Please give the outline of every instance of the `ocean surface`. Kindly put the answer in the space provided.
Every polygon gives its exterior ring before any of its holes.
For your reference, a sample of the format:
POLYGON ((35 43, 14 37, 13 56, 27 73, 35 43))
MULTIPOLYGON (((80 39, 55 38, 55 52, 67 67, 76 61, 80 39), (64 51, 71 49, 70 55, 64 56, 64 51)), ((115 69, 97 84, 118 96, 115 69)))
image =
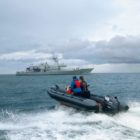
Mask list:
POLYGON ((55 100, 50 98, 47 93, 47 88, 55 84, 57 84, 63 87, 70 84, 73 76, 26 76, 4 75, 0 75, 0 140, 140 140, 140 74, 93 74, 89 75, 85 75, 85 79, 90 85, 89 89, 93 94, 106 95, 113 95, 117 96, 120 100, 124 101, 128 104, 130 108, 128 112, 120 113, 114 116, 103 114, 96 114, 93 112, 89 112, 77 111, 76 109, 60 105, 55 100))

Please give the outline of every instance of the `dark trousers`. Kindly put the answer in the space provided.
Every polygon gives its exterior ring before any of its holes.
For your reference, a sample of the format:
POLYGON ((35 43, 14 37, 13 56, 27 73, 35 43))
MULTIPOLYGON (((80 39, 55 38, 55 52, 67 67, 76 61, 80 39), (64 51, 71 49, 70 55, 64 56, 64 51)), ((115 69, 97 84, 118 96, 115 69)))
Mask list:
POLYGON ((90 97, 90 91, 83 91, 82 94, 83 97, 88 98, 90 97))

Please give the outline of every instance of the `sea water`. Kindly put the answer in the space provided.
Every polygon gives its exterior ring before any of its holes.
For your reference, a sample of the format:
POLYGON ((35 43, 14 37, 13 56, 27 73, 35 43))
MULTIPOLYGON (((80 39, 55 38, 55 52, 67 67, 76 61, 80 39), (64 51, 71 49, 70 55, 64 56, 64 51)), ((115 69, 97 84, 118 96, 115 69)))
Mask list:
POLYGON ((4 75, 0 75, 0 140, 140 140, 140 74, 92 74, 90 75, 86 75, 84 76, 86 80, 90 86, 89 88, 92 94, 105 95, 113 95, 118 97, 122 101, 126 102, 130 107, 129 111, 117 114, 113 116, 104 114, 97 114, 93 112, 89 112, 77 111, 76 109, 60 105, 58 102, 48 96, 47 91, 48 87, 57 84, 63 87, 70 84, 73 76, 26 76, 4 75))

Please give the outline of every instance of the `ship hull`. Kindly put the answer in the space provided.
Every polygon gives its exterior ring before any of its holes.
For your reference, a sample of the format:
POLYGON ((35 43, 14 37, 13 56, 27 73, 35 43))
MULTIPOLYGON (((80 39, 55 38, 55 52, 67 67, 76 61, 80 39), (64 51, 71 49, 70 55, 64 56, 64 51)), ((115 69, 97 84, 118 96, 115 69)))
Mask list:
POLYGON ((52 71, 40 72, 17 72, 16 75, 19 76, 32 76, 47 75, 78 75, 87 74, 92 73, 90 72, 94 69, 92 68, 85 68, 87 69, 83 69, 69 70, 59 70, 55 71, 57 70, 52 71))

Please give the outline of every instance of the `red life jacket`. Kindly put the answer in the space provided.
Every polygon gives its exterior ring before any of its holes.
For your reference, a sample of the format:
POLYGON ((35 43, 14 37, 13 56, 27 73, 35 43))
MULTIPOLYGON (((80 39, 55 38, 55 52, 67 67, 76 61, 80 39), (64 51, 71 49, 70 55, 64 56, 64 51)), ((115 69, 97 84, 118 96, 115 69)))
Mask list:
POLYGON ((66 88, 66 93, 68 94, 72 94, 72 91, 69 86, 66 88))
POLYGON ((68 89, 66 93, 68 94, 72 94, 72 93, 71 89, 68 89))
POLYGON ((74 82, 75 84, 75 88, 80 88, 80 84, 79 80, 75 80, 74 82))

